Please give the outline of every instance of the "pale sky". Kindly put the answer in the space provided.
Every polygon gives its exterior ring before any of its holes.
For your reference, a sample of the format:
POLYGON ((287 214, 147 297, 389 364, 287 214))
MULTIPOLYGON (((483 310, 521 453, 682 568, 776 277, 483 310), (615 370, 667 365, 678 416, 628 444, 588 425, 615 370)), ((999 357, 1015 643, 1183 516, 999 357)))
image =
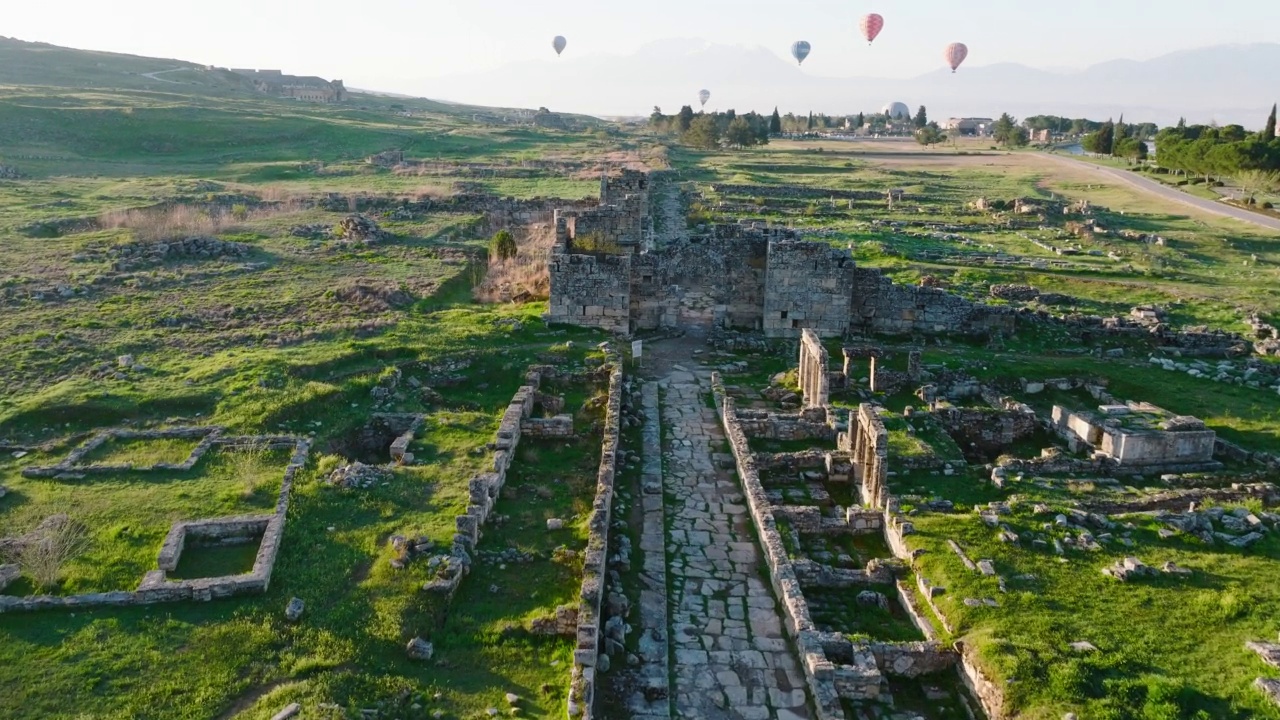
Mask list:
POLYGON ((807 39, 814 47, 803 71, 820 76, 910 77, 940 68, 942 48, 949 42, 962 41, 970 47, 969 67, 1010 61, 1047 69, 1076 68, 1115 58, 1146 59, 1182 49, 1218 44, 1280 41, 1280 3, 1275 0, 1074 0, 1065 4, 1032 0, 877 0, 639 0, 633 3, 608 0, 213 0, 4 0, 0 15, 0 35, 81 48, 181 59, 222 66, 276 68, 295 73, 344 79, 349 87, 418 93, 423 79, 554 57, 550 39, 559 33, 569 39, 566 57, 629 53, 647 43, 668 38, 701 38, 716 43, 765 47, 785 58, 792 40, 807 39), (856 31, 859 16, 876 11, 886 17, 886 27, 873 48, 867 48, 856 31))

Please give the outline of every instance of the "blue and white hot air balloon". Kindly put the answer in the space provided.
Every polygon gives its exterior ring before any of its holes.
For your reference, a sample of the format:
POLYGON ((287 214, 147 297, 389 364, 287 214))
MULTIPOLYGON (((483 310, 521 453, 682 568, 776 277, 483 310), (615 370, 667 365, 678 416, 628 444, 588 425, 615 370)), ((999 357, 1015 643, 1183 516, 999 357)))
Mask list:
POLYGON ((800 40, 792 44, 791 48, 791 52, 797 61, 799 66, 807 58, 811 51, 811 46, 808 41, 800 40))

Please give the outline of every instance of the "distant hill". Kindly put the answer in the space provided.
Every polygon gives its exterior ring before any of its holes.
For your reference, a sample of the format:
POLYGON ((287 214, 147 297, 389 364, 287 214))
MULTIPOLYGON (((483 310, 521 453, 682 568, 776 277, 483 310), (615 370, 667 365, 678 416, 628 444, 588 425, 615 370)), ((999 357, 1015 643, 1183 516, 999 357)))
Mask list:
POLYGON ((697 88, 706 87, 713 91, 712 106, 723 109, 770 111, 776 105, 784 111, 842 113, 877 110, 889 101, 904 101, 911 107, 926 104, 932 117, 991 116, 1007 111, 1019 116, 1047 113, 1103 119, 1123 113, 1130 119, 1171 124, 1184 115, 1191 122, 1232 122, 1259 127, 1280 91, 1274 79, 1280 64, 1280 44, 1226 45, 1183 51, 1146 61, 1117 60, 1099 64, 1080 71, 1048 71, 1011 63, 982 66, 965 65, 956 75, 944 69, 905 80, 862 77, 836 78, 815 76, 763 48, 720 45, 698 40, 663 40, 625 56, 599 56, 520 63, 483 73, 422 80, 407 90, 469 102, 550 106, 558 109, 614 115, 645 115, 657 104, 669 112, 693 100, 697 88))
POLYGON ((226 70, 209 70, 205 66, 180 60, 151 58, 122 54, 81 50, 0 37, 0 85, 42 86, 75 89, 99 89, 181 91, 185 94, 226 95, 255 92, 251 82, 226 70))
MULTIPOLYGON (((223 68, 213 68, 188 61, 68 48, 0 36, 0 86, 45 87, 63 90, 96 90, 158 93, 198 98, 232 98, 273 99, 255 89, 252 79, 223 68)), ((334 107, 424 112, 499 124, 534 121, 537 112, 513 107, 491 107, 435 100, 398 93, 353 89, 348 92, 349 101, 334 107)), ((564 122, 574 126, 599 124, 595 117, 564 113, 564 122)))

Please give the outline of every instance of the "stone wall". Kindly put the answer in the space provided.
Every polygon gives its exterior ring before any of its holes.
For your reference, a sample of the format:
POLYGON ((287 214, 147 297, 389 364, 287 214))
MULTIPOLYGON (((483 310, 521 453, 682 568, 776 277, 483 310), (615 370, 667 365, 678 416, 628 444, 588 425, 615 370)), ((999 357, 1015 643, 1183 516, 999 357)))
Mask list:
POLYGON ((974 447, 982 451, 996 453, 1023 439, 1033 436, 1042 426, 1034 411, 1025 406, 1021 409, 1007 410, 988 408, 940 408, 932 413, 962 449, 974 447))
MULTIPOLYGON (((821 641, 821 636, 813 622, 797 576, 774 518, 772 506, 760 479, 746 434, 738 421, 734 398, 727 396, 717 372, 712 381, 716 405, 734 458, 750 514, 758 534, 773 590, 782 607, 786 631, 795 640, 802 667, 816 706, 818 720, 842 720, 846 717, 840 704, 840 694, 836 686, 837 665, 826 657, 821 641)), ((854 675, 865 680, 862 684, 852 680, 849 684, 860 687, 873 684, 878 694, 880 675, 873 662, 870 667, 854 671, 854 675)))
POLYGON ((603 625, 602 604, 605 594, 609 537, 620 432, 623 374, 621 357, 614 349, 606 348, 606 354, 609 365, 609 385, 596 492, 588 527, 588 540, 584 555, 583 581, 579 595, 577 641, 575 649, 567 711, 570 717, 581 716, 589 720, 593 715, 597 667, 600 655, 601 630, 603 625))
POLYGON ((1016 327, 1016 313, 1011 309, 975 303, 937 288, 896 284, 876 269, 859 268, 853 271, 850 318, 850 327, 855 331, 863 333, 906 334, 917 332, 929 334, 950 333, 985 335, 994 332, 1012 334, 1016 327))
POLYGON ((625 334, 630 333, 631 283, 631 255, 598 255, 570 254, 558 244, 548 263, 550 289, 549 322, 599 328, 612 333, 625 334))
POLYGON ((549 418, 526 418, 522 424, 522 434, 532 438, 551 439, 561 439, 574 437, 574 424, 572 415, 559 415, 549 418))
MULTIPOLYGON (((285 470, 274 513, 262 516, 220 518, 176 523, 167 536, 157 559, 158 569, 147 573, 135 592, 119 591, 69 596, 0 597, 0 612, 79 608, 83 607, 140 605, 188 600, 203 601, 265 592, 268 588, 284 532, 287 511, 296 475, 308 460, 311 439, 277 436, 221 437, 211 428, 176 428, 169 431, 124 431, 144 433, 184 432, 196 437, 201 429, 211 446, 215 441, 230 447, 277 447, 293 445, 294 451, 285 470), (176 568, 189 536, 199 541, 219 543, 259 541, 259 546, 252 570, 246 574, 175 581, 167 579, 166 573, 176 568)), ((73 451, 71 458, 83 458, 73 451)))
POLYGON ((631 314, 633 331, 685 326, 726 327, 757 330, 761 327, 763 314, 767 241, 762 237, 729 237, 718 230, 708 237, 696 237, 632 257, 631 314))
POLYGON ((796 337, 807 327, 823 338, 842 336, 849 328, 849 300, 853 291, 855 263, 846 251, 837 250, 826 244, 794 240, 776 240, 769 242, 763 313, 763 329, 766 337, 796 337))

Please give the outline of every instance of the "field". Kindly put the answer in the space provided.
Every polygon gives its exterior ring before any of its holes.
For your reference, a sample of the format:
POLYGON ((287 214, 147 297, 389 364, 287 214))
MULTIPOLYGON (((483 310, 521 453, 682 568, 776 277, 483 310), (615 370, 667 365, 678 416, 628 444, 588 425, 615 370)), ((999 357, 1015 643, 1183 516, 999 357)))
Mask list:
MULTIPOLYGON (((55 476, 33 476, 103 429, 222 428, 226 434, 308 438, 312 449, 294 482, 281 549, 266 593, 229 600, 0 613, 0 716, 10 718, 166 718, 264 720, 296 701, 318 717, 473 718, 512 713, 534 718, 564 717, 575 640, 530 632, 530 624, 577 600, 601 449, 601 332, 545 324, 547 298, 532 293, 501 303, 477 301, 495 230, 517 231, 520 267, 544 278, 550 209, 597 197, 601 174, 625 168, 671 169, 689 202, 687 224, 756 219, 797 229, 904 283, 927 282, 993 304, 992 284, 1030 285, 1057 301, 1028 307, 1057 315, 1127 316, 1135 305, 1163 305, 1168 326, 1248 332, 1247 315, 1280 321, 1280 245, 1273 233, 1167 203, 1028 152, 1003 152, 979 140, 925 150, 905 141, 781 141, 747 151, 695 152, 636 127, 565 115, 560 127, 539 127, 528 112, 367 95, 331 107, 263 98, 235 79, 186 63, 163 84, 151 59, 47 54, 40 63, 0 39, 0 161, 22 177, 0 180, 0 456, 0 539, 23 538, 63 515, 84 534, 47 584, 26 569, 2 594, 19 598, 133 591, 150 571, 174 522, 273 513, 290 451, 216 446, 189 469, 178 469, 199 439, 113 439, 55 476), (422 590, 438 571, 423 557, 400 568, 396 537, 447 551, 470 502, 469 480, 490 468, 501 416, 534 364, 559 371, 541 390, 564 399, 573 438, 522 441, 459 591, 449 600, 422 590), (392 465, 384 413, 421 418, 407 462, 392 465), (1077 233, 1047 211, 1014 212, 1014 200, 1051 207, 1089 201, 1095 230, 1077 233), (331 484, 332 472, 357 461, 378 466, 378 479, 354 488, 331 484), (900 200, 821 198, 820 191, 896 189, 900 200), (405 644, 419 636, 435 646, 431 661, 409 660, 405 644), (300 621, 285 620, 291 598, 306 601, 300 621), (818 189, 816 198, 789 198, 780 187, 818 189), (512 204, 540 219, 512 221, 512 204), (133 467, 80 473, 90 464, 133 467)), ((975 648, 986 670, 1004 685, 1014 717, 1280 718, 1249 683, 1266 672, 1242 642, 1275 639, 1280 545, 1273 534, 1245 550, 1163 535, 1152 516, 1122 514, 1130 542, 1060 555, 1004 541, 971 510, 998 501, 1012 506, 1001 522, 1028 538, 1078 504, 1131 502, 1165 486, 1153 476, 1100 484, 1088 477, 1030 478, 995 487, 988 467, 924 411, 913 384, 886 395, 858 385, 859 371, 831 400, 841 414, 868 400, 883 404, 895 493, 903 496, 917 531, 908 543, 926 552, 909 572, 949 588, 938 602, 955 627, 941 639, 975 648), (1194 571, 1189 581, 1115 582, 1099 570, 1135 552, 1154 565, 1169 560, 1194 571), (1012 577, 1007 593, 961 564, 948 539, 1012 577), (962 599, 994 596, 1000 607, 972 607, 962 599), (1081 640, 1099 650, 1083 656, 1068 646, 1081 640)), ((905 354, 921 345, 929 372, 961 372, 1016 396, 1029 380, 1088 377, 1112 394, 1193 416, 1245 451, 1280 449, 1280 394, 1251 378, 1276 376, 1276 358, 1233 358, 1228 382, 1165 369, 1147 356, 1184 360, 1143 337, 1105 341, 1045 320, 996 340, 859 337, 893 355, 881 366, 905 371, 905 354)), ((845 592, 813 587, 821 624, 858 639, 915 640, 922 636, 897 607, 865 613, 845 592)), ((248 573, 257 545, 214 545, 187 550, 169 578, 181 580, 248 573)), ((793 345, 733 355, 746 364, 733 381, 757 391, 795 364, 793 345)), ((788 550, 869 561, 890 555, 884 542, 796 539, 788 550)), ((944 682, 948 711, 933 716, 924 685, 894 687, 902 707, 934 718, 960 713, 955 678, 944 682)), ((855 503, 850 487, 815 488, 792 477, 776 482, 795 502, 855 503)), ((619 463, 625 501, 643 494, 635 460, 619 463)), ((1043 415, 1082 392, 1019 397, 1043 415)), ((1049 439, 1041 434, 1009 447, 1009 457, 1032 458, 1049 439)), ((1204 484, 1263 479, 1233 463, 1204 484)), ((752 451, 808 450, 809 442, 752 440, 752 451)), ((640 502, 621 516, 629 533, 644 523, 640 502)), ((639 450, 641 427, 624 426, 624 449, 639 450)), ((620 580, 642 583, 639 559, 620 580)), ((830 341, 834 370, 846 339, 830 341)))
MULTIPOLYGON (((963 465, 956 442, 935 424, 912 389, 885 397, 858 385, 831 396, 836 409, 870 399, 886 407, 892 491, 902 497, 916 531, 907 544, 923 552, 913 569, 947 591, 937 599, 954 632, 933 624, 945 640, 976 648, 984 668, 1006 686, 1007 707, 1017 717, 1183 718, 1280 717, 1251 684, 1268 671, 1243 645, 1246 640, 1273 639, 1279 548, 1272 537, 1246 550, 1213 546, 1183 535, 1166 538, 1150 514, 1110 515, 1124 536, 1094 551, 1068 549, 1064 555, 1002 540, 975 512, 993 502, 1014 508, 999 524, 1023 537, 1047 537, 1056 512, 1135 501, 1169 487, 1152 477, 1124 479, 1114 486, 1082 474, 1030 478, 999 488, 989 483, 990 465, 963 465), (1101 568, 1131 555, 1192 569, 1189 580, 1120 583, 1101 574, 1101 568), (990 558, 1008 587, 963 566, 948 541, 956 541, 972 559, 990 558), (908 470, 906 463, 936 458, 935 470, 908 470), (971 607, 965 598, 995 598, 999 607, 971 607), (929 510, 927 501, 952 501, 948 511, 929 510), (1081 653, 1070 646, 1085 640, 1098 651, 1081 653), (957 472, 940 473, 942 463, 959 461, 957 472), (918 413, 904 421, 902 410, 911 405, 918 413)), ((1050 311, 1124 316, 1138 304, 1166 304, 1172 326, 1206 325, 1246 333, 1245 312, 1276 317, 1280 243, 1268 231, 1172 205, 1025 152, 1000 152, 977 142, 927 151, 899 141, 781 141, 748 153, 676 153, 675 162, 693 182, 693 210, 699 221, 756 217, 799 229, 851 251, 861 265, 879 267, 897 280, 915 283, 926 276, 967 297, 1000 303, 986 295, 992 283, 1018 283, 1070 297, 1050 311), (1110 233, 1078 242, 1083 252, 1063 258, 1028 240, 1062 243, 1058 221, 1036 229, 1008 228, 1009 213, 978 212, 969 204, 978 198, 1089 201, 1110 233), (844 190, 905 190, 902 201, 793 200, 771 189, 779 185, 844 190), (1042 263, 1069 259, 1069 267, 998 267, 992 257, 1042 263), (1124 229, 1166 238, 1164 246, 1135 243, 1119 236, 1124 229), (716 192, 715 183, 750 185, 753 189, 716 192)), ((1066 377, 1089 377, 1120 399, 1145 399, 1175 412, 1200 417, 1223 438, 1261 452, 1280 448, 1280 396, 1272 389, 1209 382, 1155 366, 1146 357, 1163 353, 1145 341, 1087 340, 1062 326, 1027 326, 994 349, 985 342, 928 342, 921 362, 933 371, 961 371, 1029 403, 1046 420, 1054 401, 1087 406, 1091 398, 1022 395, 1024 381, 1066 377)), ((889 368, 903 370, 907 351, 921 346, 904 338, 857 338, 886 348, 889 368)), ((1041 437, 1006 450, 1009 457, 1030 458, 1057 439, 1041 437)), ((766 379, 778 367, 744 353, 752 368, 746 376, 766 379)), ((1217 487, 1249 469, 1235 466, 1198 482, 1217 487)), ((753 450, 799 451, 805 443, 753 442, 753 450)), ((827 343, 833 363, 848 340, 827 343)), ((844 622, 855 630, 870 619, 865 612, 844 622)), ((879 627, 872 637, 894 639, 893 627, 879 627)), ((853 368, 850 383, 868 371, 864 363, 853 368)))
MULTIPOLYGON (((574 329, 546 329, 539 318, 546 304, 476 305, 470 290, 485 273, 489 223, 482 210, 425 209, 460 192, 492 197, 576 199, 596 193, 600 170, 635 160, 639 150, 590 123, 572 133, 504 122, 503 112, 366 96, 344 107, 324 107, 265 99, 233 84, 177 88, 148 81, 84 88, 91 74, 72 67, 42 88, 22 84, 33 67, 9 65, 12 85, 0 90, 3 162, 21 168, 22 180, 0 182, 0 332, 4 332, 0 398, 0 536, 20 536, 59 512, 85 528, 84 550, 62 566, 53 587, 41 588, 26 574, 4 590, 7 595, 69 595, 134 589, 155 563, 161 542, 173 521, 269 512, 274 507, 287 454, 213 450, 190 470, 92 474, 73 480, 26 478, 23 469, 57 462, 91 432, 111 427, 221 426, 229 433, 311 436, 313 451, 294 488, 284 542, 267 595, 235 601, 0 615, 5 717, 268 718, 292 701, 384 712, 384 717, 477 717, 515 692, 524 717, 562 716, 569 683, 570 640, 529 635, 528 622, 576 599, 580 560, 600 450, 583 404, 600 390, 580 383, 554 387, 582 424, 577 442, 523 444, 495 511, 507 521, 485 532, 474 567, 451 602, 423 593, 427 563, 394 570, 388 538, 405 534, 447 548, 497 423, 530 364, 551 361, 567 372, 582 365, 600 338, 574 329), (334 468, 353 460, 386 463, 386 445, 369 445, 368 423, 374 410, 421 413, 426 423, 410 449, 418 459, 368 488, 333 488, 324 481, 334 468), (387 203, 370 214, 383 233, 370 244, 291 230, 300 226, 337 226, 364 197, 387 203), (365 158, 392 148, 415 160, 406 172, 371 165, 365 158), (396 366, 413 382, 388 401, 373 396, 396 366), (404 644, 416 635, 434 642, 433 662, 406 659, 404 644), (284 606, 295 595, 307 603, 303 623, 286 623, 284 606), (549 517, 566 518, 565 530, 546 532, 549 517), (219 245, 190 245, 189 238, 214 238, 219 245), (404 201, 418 209, 392 212, 404 201)), ((85 458, 83 463, 180 463, 195 441, 111 441, 85 458)), ((190 549, 170 578, 246 573, 256 546, 190 549)))

